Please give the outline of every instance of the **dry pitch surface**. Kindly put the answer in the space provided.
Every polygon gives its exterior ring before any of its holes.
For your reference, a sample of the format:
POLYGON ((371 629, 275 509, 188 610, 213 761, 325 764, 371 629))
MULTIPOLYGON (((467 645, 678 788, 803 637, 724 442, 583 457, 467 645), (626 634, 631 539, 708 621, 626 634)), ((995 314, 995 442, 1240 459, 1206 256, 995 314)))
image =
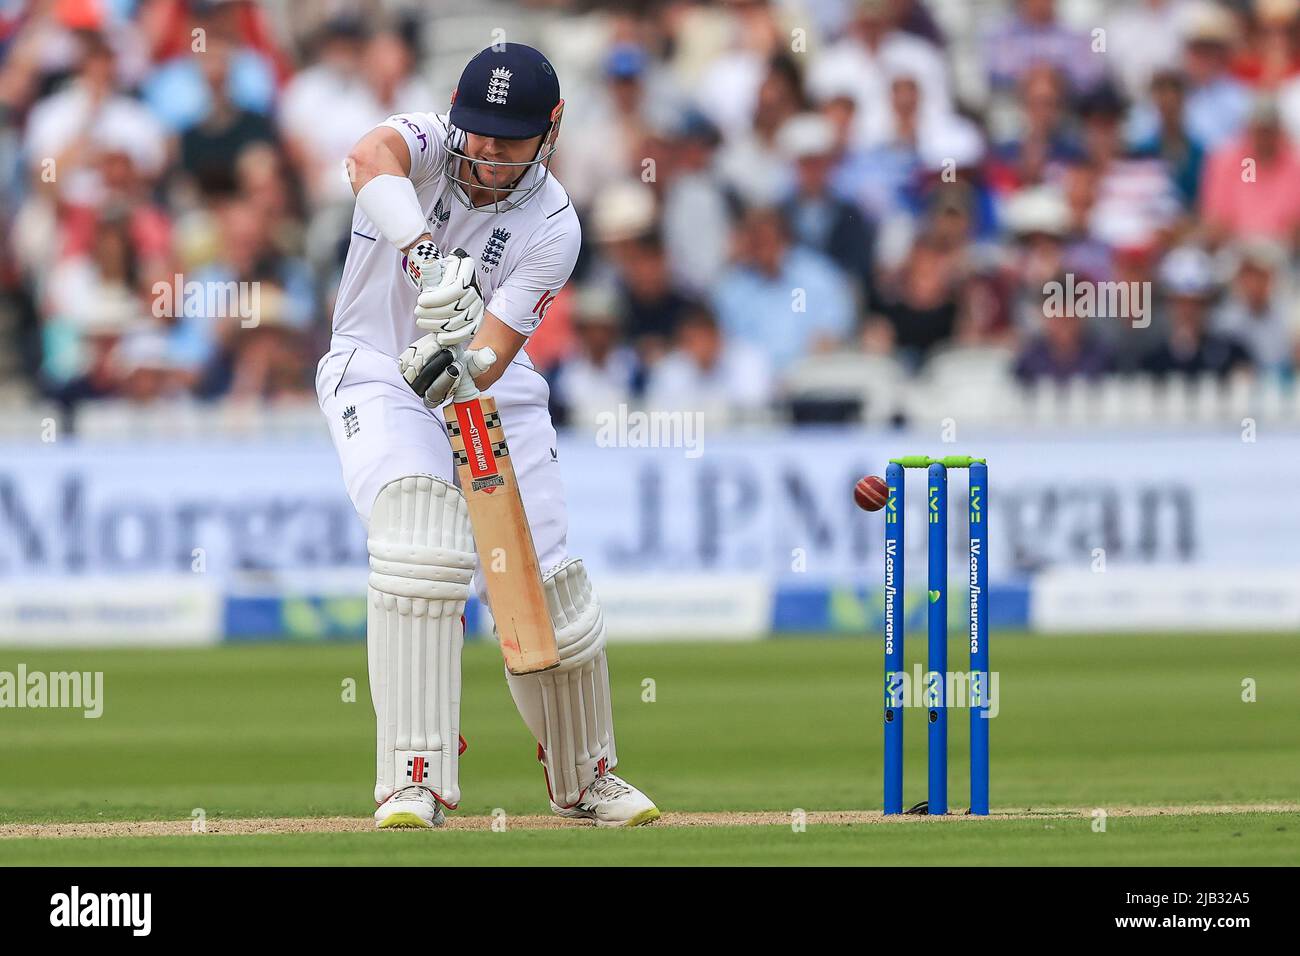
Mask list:
MULTIPOLYGON (((375 830, 370 817, 323 817, 319 818, 261 818, 208 820, 201 832, 194 829, 191 821, 131 821, 0 825, 0 839, 37 838, 174 837, 178 836, 334 833, 361 833, 375 830)), ((925 815, 886 816, 878 811, 807 811, 805 821, 809 826, 952 824, 979 825, 997 821, 1090 819, 1100 809, 1109 817, 1167 817, 1269 813, 1300 813, 1300 804, 1290 803, 1247 805, 1086 808, 996 811, 985 819, 957 813, 937 818, 925 815)), ((768 811, 734 812, 706 813, 665 813, 652 828, 790 827, 793 821, 791 812, 768 811)), ((562 830, 589 827, 588 823, 549 816, 530 815, 502 818, 450 814, 446 831, 489 831, 503 822, 506 830, 562 830)))

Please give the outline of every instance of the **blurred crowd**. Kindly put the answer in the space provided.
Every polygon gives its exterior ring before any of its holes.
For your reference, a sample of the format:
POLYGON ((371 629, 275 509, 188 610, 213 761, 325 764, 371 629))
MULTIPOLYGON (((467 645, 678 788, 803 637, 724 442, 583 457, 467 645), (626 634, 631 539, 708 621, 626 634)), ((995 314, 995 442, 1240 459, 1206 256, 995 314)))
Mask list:
MULTIPOLYGON (((1291 378, 1300 355, 1300 308, 1293 292, 1300 210, 1300 0, 946 3, 941 0, 766 0, 549 3, 485 6, 483 47, 493 16, 555 61, 567 103, 555 171, 573 197, 585 230, 579 267, 527 350, 550 380, 558 418, 627 401, 662 407, 770 410, 817 376, 819 355, 885 357, 912 375, 939 353, 968 348, 1006 353, 1007 373, 1026 383, 1121 375, 1291 378), (1089 298, 1047 292, 1094 288, 1089 298)), ((464 62, 434 63, 428 3, 218 0, 12 0, 0 4, 0 212, 7 240, 0 266, 0 374, 70 406, 92 399, 307 402, 348 240, 352 199, 341 161, 364 131, 395 111, 445 110, 449 92, 430 77, 457 74, 464 62), (203 289, 256 287, 256 321, 203 289)))

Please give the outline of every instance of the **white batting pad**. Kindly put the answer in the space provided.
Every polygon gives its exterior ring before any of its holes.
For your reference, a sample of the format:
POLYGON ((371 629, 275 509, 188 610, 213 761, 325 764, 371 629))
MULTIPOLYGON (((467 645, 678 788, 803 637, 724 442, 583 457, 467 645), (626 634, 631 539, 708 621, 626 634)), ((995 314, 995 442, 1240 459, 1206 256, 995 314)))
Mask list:
POLYGON ((380 491, 371 514, 368 539, 370 559, 368 633, 369 677, 377 721, 377 804, 401 787, 414 783, 429 787, 448 806, 454 809, 460 798, 457 772, 463 631, 461 619, 476 562, 467 506, 458 489, 443 480, 428 476, 410 476, 390 482, 380 491))
POLYGON ((616 760, 606 652, 606 631, 602 611, 580 559, 570 559, 543 575, 544 590, 555 631, 561 663, 558 668, 535 675, 506 675, 519 712, 543 749, 543 760, 553 800, 562 806, 574 805, 599 773, 615 768, 616 760))

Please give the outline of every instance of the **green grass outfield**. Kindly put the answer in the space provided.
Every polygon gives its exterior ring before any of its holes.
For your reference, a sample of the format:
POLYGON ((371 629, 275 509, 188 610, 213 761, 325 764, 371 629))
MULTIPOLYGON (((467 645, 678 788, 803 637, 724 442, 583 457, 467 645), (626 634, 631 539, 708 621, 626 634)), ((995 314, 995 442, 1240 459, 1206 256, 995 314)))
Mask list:
MULTIPOLYGON (((466 647, 463 728, 471 747, 462 759, 462 816, 505 813, 506 831, 346 832, 229 835, 0 838, 0 864, 393 864, 576 863, 1173 864, 1300 863, 1300 813, 1128 815, 1124 808, 1294 804, 1300 791, 1300 639, 1296 636, 1172 636, 1038 637, 994 635, 993 662, 1001 677, 1001 713, 992 725, 992 803, 1004 819, 817 823, 818 812, 879 809, 881 791, 880 642, 806 638, 747 643, 617 645, 611 650, 621 771, 670 813, 766 810, 783 822, 802 809, 814 817, 802 833, 790 825, 655 827, 633 832, 510 827, 509 820, 546 813, 545 793, 530 739, 508 697, 496 648, 479 643, 466 647), (1107 809, 1106 832, 1097 833, 1086 811, 1107 809), (1255 682, 1256 702, 1241 700, 1247 679, 1255 682), (1083 810, 1083 814, 1034 816, 1056 808, 1083 810)), ((361 644, 280 644, 193 650, 87 651, 0 650, 0 671, 103 671, 106 702, 101 719, 59 710, 0 709, 0 825, 189 819, 197 808, 213 823, 241 818, 358 817, 367 815, 373 778, 373 727, 361 644), (356 681, 356 701, 344 700, 347 681, 356 681)), ((907 713, 907 801, 924 799, 924 712, 907 713)), ((954 711, 950 727, 952 808, 965 809, 966 713, 954 711)), ((954 639, 949 660, 964 667, 965 649, 954 639)))

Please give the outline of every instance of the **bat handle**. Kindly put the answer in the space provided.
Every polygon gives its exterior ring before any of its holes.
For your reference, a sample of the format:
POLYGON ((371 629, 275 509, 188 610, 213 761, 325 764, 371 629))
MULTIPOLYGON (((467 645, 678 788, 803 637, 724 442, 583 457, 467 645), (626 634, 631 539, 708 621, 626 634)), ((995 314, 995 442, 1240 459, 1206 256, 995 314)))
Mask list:
MULTIPOLYGON (((467 362, 462 365, 463 373, 457 381, 454 391, 454 400, 459 403, 479 398, 480 390, 467 367, 473 365, 473 362, 467 362)), ((481 357, 490 356, 488 363, 489 368, 496 360, 496 353, 490 347, 484 346, 478 350, 475 354, 481 357)))
POLYGON ((444 348, 429 362, 414 381, 410 383, 412 390, 419 396, 423 397, 435 380, 445 372, 453 363, 455 359, 454 353, 449 349, 444 348))
POLYGON ((477 387, 472 376, 465 370, 458 378, 454 390, 454 402, 458 404, 476 399, 480 396, 480 391, 477 387))

